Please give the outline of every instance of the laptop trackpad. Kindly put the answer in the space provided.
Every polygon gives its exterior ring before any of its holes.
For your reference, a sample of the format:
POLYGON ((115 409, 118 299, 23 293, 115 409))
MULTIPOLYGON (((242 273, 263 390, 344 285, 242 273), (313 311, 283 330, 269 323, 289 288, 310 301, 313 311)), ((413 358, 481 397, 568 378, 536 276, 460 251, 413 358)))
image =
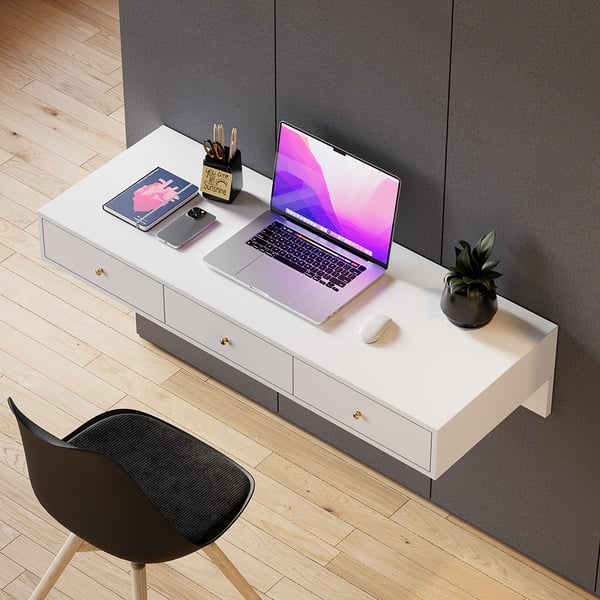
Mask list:
POLYGON ((236 274, 236 278, 241 282, 266 294, 275 300, 288 303, 305 290, 311 282, 308 278, 285 265, 270 257, 262 256, 236 274))

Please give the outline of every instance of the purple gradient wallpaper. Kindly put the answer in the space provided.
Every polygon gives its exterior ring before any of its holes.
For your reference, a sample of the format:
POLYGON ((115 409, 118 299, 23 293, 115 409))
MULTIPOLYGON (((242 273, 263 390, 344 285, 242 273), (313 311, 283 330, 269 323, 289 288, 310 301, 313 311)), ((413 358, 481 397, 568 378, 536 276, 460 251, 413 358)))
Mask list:
POLYGON ((351 156, 338 153, 330 146, 282 123, 273 186, 272 207, 293 216, 387 266, 399 185, 399 180, 351 156))

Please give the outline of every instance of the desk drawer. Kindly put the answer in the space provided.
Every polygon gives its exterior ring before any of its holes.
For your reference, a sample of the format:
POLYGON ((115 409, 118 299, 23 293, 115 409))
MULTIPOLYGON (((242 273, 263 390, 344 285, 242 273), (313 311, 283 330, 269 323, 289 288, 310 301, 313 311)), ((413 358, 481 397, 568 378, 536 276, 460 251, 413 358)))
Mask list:
POLYGON ((43 251, 45 257, 103 290, 113 295, 140 312, 147 314, 160 321, 164 320, 163 297, 163 285, 146 275, 51 223, 42 219, 43 237, 43 251))
POLYGON ((427 470, 430 470, 431 454, 431 432, 318 370, 296 359, 294 363, 294 396, 314 407, 334 421, 381 448, 390 451, 427 470))
POLYGON ((285 391, 292 393, 292 357, 280 349, 176 292, 165 287, 165 320, 166 324, 188 337, 208 348, 215 353, 233 362, 253 374, 285 391))

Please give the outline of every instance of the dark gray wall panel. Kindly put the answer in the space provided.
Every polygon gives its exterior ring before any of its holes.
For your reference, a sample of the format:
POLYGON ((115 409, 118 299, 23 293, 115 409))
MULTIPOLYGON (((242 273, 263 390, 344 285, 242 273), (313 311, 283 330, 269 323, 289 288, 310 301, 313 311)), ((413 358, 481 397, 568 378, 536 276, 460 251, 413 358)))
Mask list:
POLYGON ((432 486, 432 500, 591 590, 595 587, 600 529, 598 460, 600 421, 600 321, 598 311, 600 236, 600 35, 600 3, 595 0, 507 0, 499 3, 470 0, 396 0, 369 2, 293 2, 289 0, 213 2, 120 0, 127 135, 129 145, 163 122, 199 140, 209 133, 215 118, 239 127, 244 163, 267 175, 271 173, 277 118, 291 121, 403 177, 398 241, 434 259, 450 263, 455 239, 475 239, 495 225, 498 231, 497 256, 506 275, 499 281, 501 293, 560 325, 553 414, 546 420, 520 408, 432 486), (238 40, 238 49, 222 42, 230 37, 238 40), (444 172, 448 116, 447 179, 444 172))
POLYGON ((273 2, 265 0, 216 2, 145 0, 120 0, 120 14, 127 142, 129 146, 160 125, 165 124, 197 140, 212 136, 212 123, 219 120, 225 124, 227 141, 231 126, 238 126, 239 143, 244 163, 257 170, 267 173, 272 171, 275 131, 273 2))
POLYGON ((432 487, 433 500, 582 585, 594 590, 600 527, 598 462, 600 421, 600 319, 598 315, 600 236, 600 4, 594 0, 567 3, 556 0, 487 2, 456 0, 455 5, 448 141, 448 159, 444 237, 444 260, 451 263, 453 241, 463 238, 474 240, 495 226, 498 234, 497 253, 505 276, 499 280, 500 293, 560 324, 553 413, 546 421, 520 408, 432 487))
POLYGON ((451 17, 451 0, 396 0, 369 2, 358 0, 331 2, 278 0, 276 4, 277 94, 277 117, 294 123, 400 176, 403 181, 400 210, 395 237, 397 241, 435 260, 440 261, 440 246, 446 130, 451 17))

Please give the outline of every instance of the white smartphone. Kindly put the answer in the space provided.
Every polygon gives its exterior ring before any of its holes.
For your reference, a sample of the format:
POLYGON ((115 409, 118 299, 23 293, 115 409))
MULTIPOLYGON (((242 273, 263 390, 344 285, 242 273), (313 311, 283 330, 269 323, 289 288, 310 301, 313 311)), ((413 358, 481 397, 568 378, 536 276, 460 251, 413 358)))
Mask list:
POLYGON ((200 235, 216 222, 216 217, 198 206, 195 206, 187 211, 157 233, 158 240, 173 248, 180 248, 200 235))

